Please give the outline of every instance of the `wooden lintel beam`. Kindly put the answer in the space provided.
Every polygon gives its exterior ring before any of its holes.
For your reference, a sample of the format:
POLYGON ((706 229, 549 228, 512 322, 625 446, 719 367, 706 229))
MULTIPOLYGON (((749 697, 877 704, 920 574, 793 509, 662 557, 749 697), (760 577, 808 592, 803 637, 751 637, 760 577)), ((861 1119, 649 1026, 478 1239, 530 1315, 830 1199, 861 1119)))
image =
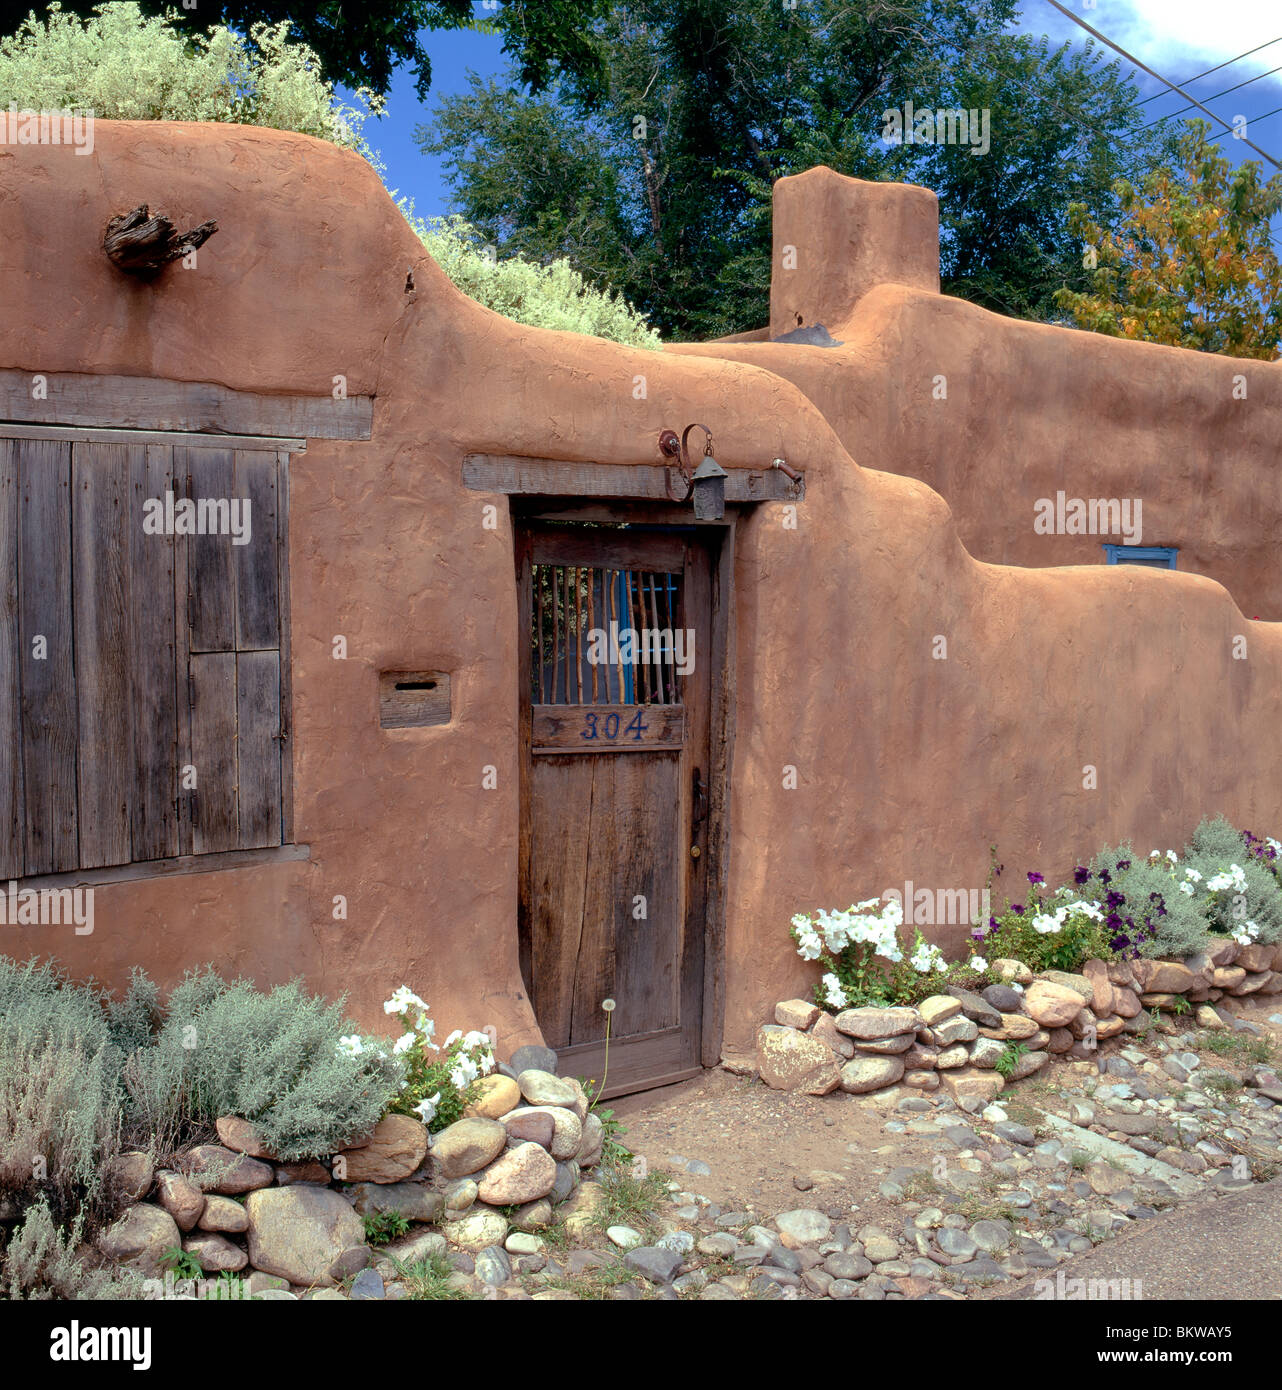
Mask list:
MULTIPOLYGON (((474 491, 514 495, 590 497, 646 500, 672 502, 665 485, 669 471, 660 465, 614 465, 503 455, 467 454, 462 461, 462 482, 474 491)), ((795 483, 777 468, 765 467, 758 469, 727 469, 725 497, 727 504, 803 500, 805 493, 804 476, 795 483)))
POLYGON ((373 398, 260 394, 234 390, 217 384, 104 374, 46 373, 5 369, 0 370, 0 422, 191 433, 369 440, 372 429, 373 398))

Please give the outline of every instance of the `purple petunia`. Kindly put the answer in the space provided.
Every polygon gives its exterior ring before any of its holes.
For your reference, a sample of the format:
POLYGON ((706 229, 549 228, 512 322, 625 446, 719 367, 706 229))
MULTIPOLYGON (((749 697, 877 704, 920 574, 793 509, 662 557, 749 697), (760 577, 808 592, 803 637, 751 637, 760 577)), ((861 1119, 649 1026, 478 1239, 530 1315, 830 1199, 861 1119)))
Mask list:
POLYGON ((1078 865, 1074 871, 1074 880, 1077 885, 1081 886, 1087 883, 1090 877, 1090 872, 1088 868, 1078 865))
POLYGON ((1042 874, 1031 871, 1026 874, 1030 885, 1044 884, 1045 880, 1042 874))

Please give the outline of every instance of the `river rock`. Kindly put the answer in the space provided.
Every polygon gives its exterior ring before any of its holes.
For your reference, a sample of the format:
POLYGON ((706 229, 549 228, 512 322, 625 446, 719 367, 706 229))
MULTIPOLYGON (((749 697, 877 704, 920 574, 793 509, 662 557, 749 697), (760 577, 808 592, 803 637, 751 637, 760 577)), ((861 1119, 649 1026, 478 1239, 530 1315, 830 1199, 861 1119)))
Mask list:
POLYGON ((812 1027, 820 1012, 818 1006, 808 1001, 800 999, 791 999, 777 1003, 774 1020, 776 1024, 797 1029, 804 1032, 812 1027))
POLYGON ((246 1198, 249 1258, 255 1268, 286 1278, 293 1284, 331 1286, 338 1280, 331 1270, 349 1251, 364 1246, 365 1236, 362 1220, 338 1192, 304 1183, 288 1187, 256 1190, 246 1198))
POLYGON ((580 1097, 569 1081, 544 1070, 532 1068, 519 1073, 517 1080, 522 1095, 531 1106, 551 1106, 575 1109, 580 1097))
POLYGON ((197 1223, 200 1230, 207 1232, 238 1234, 245 1232, 248 1226, 248 1218, 244 1206, 228 1197, 211 1194, 204 1198, 203 1208, 197 1223))
POLYGON ((182 1250, 196 1257, 205 1273, 235 1272, 245 1268, 248 1263, 248 1257, 245 1251, 221 1235, 212 1232, 208 1233, 202 1232, 183 1238, 182 1250))
POLYGON ((123 1216, 98 1236, 97 1248, 110 1259, 129 1265, 145 1277, 153 1278, 162 1276, 164 1271, 163 1260, 167 1251, 179 1246, 181 1239, 179 1229, 171 1214, 160 1207, 145 1203, 139 1203, 129 1208, 123 1216))
POLYGON ((476 1095, 463 1112, 465 1118, 479 1117, 500 1120, 521 1103, 521 1091, 515 1080, 496 1072, 479 1079, 475 1084, 476 1095))
POLYGON ((345 1180, 352 1182, 397 1183, 409 1177, 421 1166, 428 1149, 428 1134, 424 1125, 413 1117, 397 1114, 389 1114, 379 1121, 368 1141, 359 1148, 343 1151, 345 1180))
POLYGON ((1057 983, 1038 979, 1027 989, 1024 1002, 1027 1013, 1039 1024, 1047 1028, 1065 1027, 1075 1018, 1082 1008, 1082 993, 1057 983))
POLYGON ((810 1035, 826 1045, 841 1059, 848 1059, 854 1056, 854 1045, 851 1039, 837 1029, 832 1015, 821 1011, 810 1029, 810 1035))
POLYGON ((353 1199, 353 1209, 361 1215, 389 1212, 398 1214, 411 1221, 428 1222, 436 1220, 445 1208, 445 1195, 417 1182, 403 1182, 390 1184, 362 1183, 353 1188, 349 1194, 353 1199))
POLYGON ((836 1028, 844 1034, 865 1041, 888 1037, 898 1034, 914 1032, 921 1020, 916 1009, 903 1007, 882 1008, 865 1007, 844 1010, 835 1017, 836 1028))
POLYGON ((432 1148, 433 1159, 442 1176, 448 1179, 467 1176, 484 1168, 500 1154, 507 1143, 508 1131, 504 1124, 491 1119, 477 1117, 457 1120, 435 1136, 432 1148))
POLYGON ((777 1025, 764 1025, 757 1032, 757 1056, 761 1079, 774 1089, 800 1091, 805 1094, 824 1095, 836 1089, 840 1082, 837 1055, 815 1036, 777 1025))
POLYGON ((860 1056, 848 1062, 841 1068, 840 1083, 842 1091, 853 1094, 861 1094, 877 1090, 895 1083, 903 1076, 905 1068, 902 1058, 898 1056, 881 1057, 873 1056, 860 1056))
POLYGON ((1141 994, 1182 994, 1196 987, 1197 977, 1182 962, 1140 959, 1131 962, 1132 971, 1140 987, 1141 994))
POLYGON ((220 1145, 201 1145, 187 1152, 179 1161, 178 1166, 183 1175, 203 1191, 211 1191, 224 1195, 238 1195, 271 1185, 274 1180, 274 1170, 269 1164, 236 1152, 220 1145))
POLYGON ((251 1157, 274 1161, 276 1157, 263 1142, 251 1123, 247 1120, 232 1116, 225 1116, 215 1119, 215 1127, 222 1144, 227 1148, 247 1155, 251 1157))
POLYGON ((518 1205, 539 1199, 551 1192, 556 1178, 556 1163, 552 1156, 538 1144, 523 1142, 505 1152, 486 1170, 479 1180, 479 1200, 492 1205, 518 1205))
POLYGON ((179 1230, 186 1232, 194 1228, 204 1209, 206 1196, 195 1183, 178 1173, 162 1171, 156 1175, 156 1201, 173 1219, 179 1230))

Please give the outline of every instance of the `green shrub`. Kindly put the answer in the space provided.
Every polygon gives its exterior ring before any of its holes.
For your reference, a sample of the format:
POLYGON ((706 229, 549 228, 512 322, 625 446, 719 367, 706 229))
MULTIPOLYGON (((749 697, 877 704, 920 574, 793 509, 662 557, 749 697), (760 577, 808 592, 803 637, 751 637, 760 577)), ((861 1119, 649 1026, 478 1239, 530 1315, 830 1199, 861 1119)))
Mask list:
POLYGON ((1007 900, 1006 908, 991 921, 984 937, 984 949, 989 959, 1007 958, 1020 960, 1035 971, 1053 969, 1074 972, 1088 959, 1111 959, 1115 953, 1103 908, 1076 889, 1065 886, 1051 891, 1037 872, 1028 873, 1028 891, 1020 893, 1020 901, 1007 900))
POLYGON ((122 1121, 119 1073, 122 1060, 97 996, 91 989, 69 985, 55 968, 32 961, 22 965, 0 957, 0 1192, 23 1206, 43 1198, 58 1221, 70 1220, 84 1206, 96 1207, 101 1195, 101 1165, 119 1149, 122 1121))
POLYGON ((399 1062, 376 1044, 355 1055, 339 1046, 339 1037, 355 1029, 338 1005, 304 993, 297 981, 262 994, 244 980, 229 984, 207 969, 189 974, 169 999, 167 1015, 153 1046, 136 1054, 127 1079, 134 1104, 153 1127, 173 1126, 176 1114, 191 1122, 209 1124, 220 1115, 233 1114, 251 1121, 265 1145, 282 1159, 294 1160, 332 1154, 374 1126, 394 1099, 403 1073, 399 1062))
POLYGON ((101 119, 230 122, 299 132, 355 149, 377 164, 360 131, 367 116, 381 114, 382 101, 365 90, 356 91, 354 107, 343 103, 323 76, 317 56, 303 44, 288 41, 289 23, 252 25, 249 41, 222 25, 205 35, 180 30, 163 17, 144 16, 135 2, 100 4, 94 17, 82 21, 51 3, 44 21, 31 15, 15 35, 0 40, 0 94, 21 109, 88 109, 101 119))
POLYGON ((0 1257, 0 1290, 7 1299, 114 1300, 142 1297, 142 1281, 135 1273, 125 1270, 86 1270, 76 1251, 81 1238, 82 1220, 76 1217, 68 1229, 58 1229, 47 1202, 40 1200, 28 1209, 23 1220, 13 1231, 0 1257))
POLYGON ((1282 938, 1282 889, 1269 862, 1259 857, 1246 836, 1222 816, 1202 820, 1185 848, 1184 871, 1193 870, 1201 876, 1194 884, 1194 899, 1201 905, 1209 930, 1217 934, 1242 936, 1244 927, 1249 938, 1270 945, 1282 938))
POLYGON ((639 348, 660 349, 659 335, 622 296, 593 288, 564 258, 541 266, 514 256, 500 261, 487 254, 480 234, 462 218, 422 219, 414 214, 412 203, 402 202, 399 207, 433 259, 462 293, 509 319, 533 326, 593 335, 639 348))
POLYGON ((1135 922, 1134 944, 1141 955, 1149 958, 1167 956, 1181 958, 1204 949, 1208 927, 1206 915, 1195 899, 1181 892, 1174 864, 1163 855, 1137 856, 1129 842, 1101 850, 1090 862, 1091 879, 1080 890, 1102 906, 1107 907, 1109 892, 1116 892, 1126 900, 1118 908, 1135 922), (1152 929, 1140 934, 1139 930, 1142 923, 1152 929))

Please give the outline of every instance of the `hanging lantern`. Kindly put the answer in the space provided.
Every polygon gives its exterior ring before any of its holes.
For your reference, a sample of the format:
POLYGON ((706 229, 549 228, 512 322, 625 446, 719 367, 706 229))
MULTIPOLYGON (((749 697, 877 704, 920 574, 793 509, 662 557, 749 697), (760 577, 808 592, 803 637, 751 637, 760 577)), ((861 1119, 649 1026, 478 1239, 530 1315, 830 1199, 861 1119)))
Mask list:
POLYGON ((696 520, 713 521, 722 520, 724 512, 726 472, 711 455, 709 443, 709 451, 705 454, 693 475, 693 497, 696 520))

